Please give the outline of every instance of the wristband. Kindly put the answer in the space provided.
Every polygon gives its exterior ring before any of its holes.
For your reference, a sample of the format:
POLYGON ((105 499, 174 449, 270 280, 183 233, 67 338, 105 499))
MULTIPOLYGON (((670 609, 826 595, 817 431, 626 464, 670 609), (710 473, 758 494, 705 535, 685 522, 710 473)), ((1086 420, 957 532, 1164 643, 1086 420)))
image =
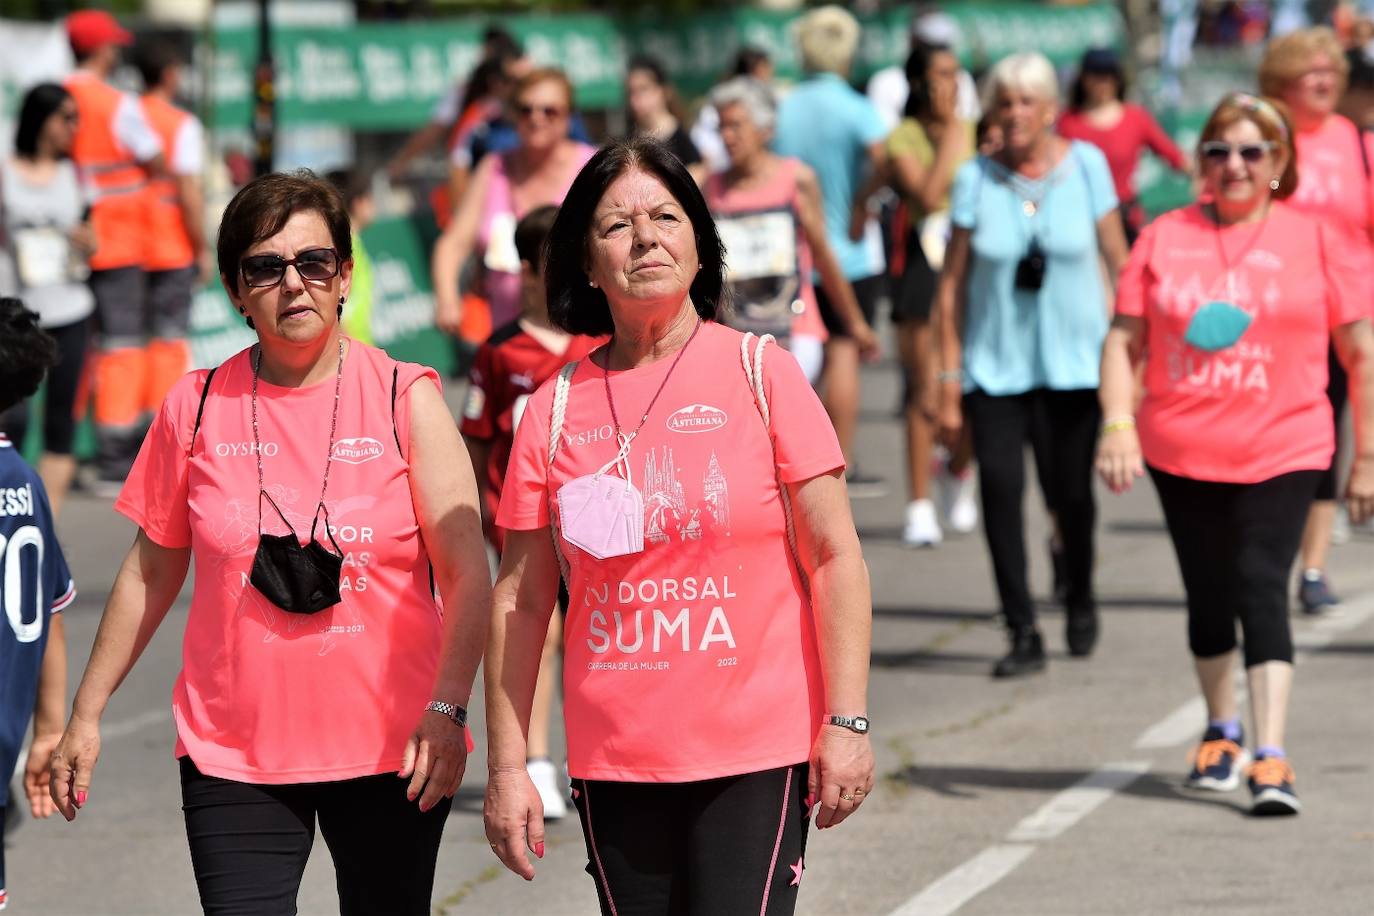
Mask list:
POLYGON ((1134 429, 1136 428, 1136 423, 1133 417, 1126 416, 1114 418, 1105 421, 1102 428, 1102 434, 1105 435, 1113 432, 1134 429))

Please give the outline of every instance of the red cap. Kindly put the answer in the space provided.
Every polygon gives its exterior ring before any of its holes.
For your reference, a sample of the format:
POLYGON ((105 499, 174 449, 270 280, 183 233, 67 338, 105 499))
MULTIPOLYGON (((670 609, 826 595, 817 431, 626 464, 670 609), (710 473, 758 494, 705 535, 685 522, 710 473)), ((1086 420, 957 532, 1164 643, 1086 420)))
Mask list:
POLYGON ((130 46, 133 42, 133 35, 121 26, 111 14, 103 10, 90 9, 75 12, 67 16, 66 21, 67 34, 74 51, 80 54, 93 51, 105 45, 112 44, 130 46))

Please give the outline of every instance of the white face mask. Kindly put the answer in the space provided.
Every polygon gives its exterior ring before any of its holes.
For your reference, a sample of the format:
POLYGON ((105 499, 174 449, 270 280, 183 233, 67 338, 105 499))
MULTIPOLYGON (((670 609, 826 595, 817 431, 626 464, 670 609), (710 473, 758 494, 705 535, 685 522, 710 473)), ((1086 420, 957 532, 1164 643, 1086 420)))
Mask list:
POLYGON ((557 495, 562 538, 598 559, 606 559, 643 552, 644 508, 643 496, 631 482, 628 458, 632 436, 622 436, 620 450, 614 458, 594 474, 574 478, 559 488, 557 495), (612 470, 620 472, 621 476, 613 476, 612 470))

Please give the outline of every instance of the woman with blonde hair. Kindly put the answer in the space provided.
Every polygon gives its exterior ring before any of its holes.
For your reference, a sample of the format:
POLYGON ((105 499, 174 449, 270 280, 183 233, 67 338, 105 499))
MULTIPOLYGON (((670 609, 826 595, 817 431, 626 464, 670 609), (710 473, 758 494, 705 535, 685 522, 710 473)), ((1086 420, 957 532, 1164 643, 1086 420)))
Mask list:
MULTIPOLYGON (((1374 182, 1371 178, 1374 144, 1366 133, 1335 110, 1346 87, 1350 67, 1336 34, 1327 27, 1297 30, 1271 42, 1259 67, 1259 88, 1267 96, 1283 101, 1293 118, 1295 155, 1301 165, 1297 186, 1288 204, 1313 215, 1330 228, 1366 246, 1374 230, 1374 182)), ((1335 454, 1322 476, 1303 536, 1298 600, 1305 614, 1317 614, 1338 602, 1324 573, 1337 511, 1337 459, 1335 454)), ((1346 400, 1346 378, 1334 346, 1328 351, 1329 386, 1327 391, 1338 436, 1346 400)))
POLYGON ((1285 594, 1288 574, 1319 479, 1330 463, 1335 443, 1324 387, 1329 342, 1350 372, 1359 448, 1346 495, 1354 518, 1374 515, 1374 335, 1368 315, 1374 260, 1361 240, 1288 202, 1298 182, 1292 130, 1279 104, 1238 92, 1223 100, 1204 127, 1197 151, 1205 201, 1163 215, 1145 229, 1120 277, 1116 317, 1103 349, 1101 403, 1106 418, 1096 466, 1114 492, 1123 492, 1148 469, 1159 494, 1187 595, 1189 643, 1209 720, 1186 782, 1191 788, 1224 791, 1237 787, 1247 757, 1231 678, 1239 620, 1257 742, 1249 778, 1254 814, 1296 814, 1300 808, 1284 746, 1284 727, 1292 680, 1293 644, 1285 594), (1135 366, 1144 362, 1145 397, 1136 411, 1135 366))

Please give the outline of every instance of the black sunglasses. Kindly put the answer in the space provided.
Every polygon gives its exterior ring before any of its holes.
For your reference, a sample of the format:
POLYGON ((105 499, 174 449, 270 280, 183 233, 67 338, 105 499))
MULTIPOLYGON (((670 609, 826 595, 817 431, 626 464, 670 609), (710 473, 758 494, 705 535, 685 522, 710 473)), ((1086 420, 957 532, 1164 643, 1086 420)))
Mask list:
POLYGON ((1203 157, 1210 162, 1218 164, 1229 161, 1233 150, 1238 152, 1244 162, 1251 164, 1259 163, 1273 148, 1274 144, 1269 141, 1250 143, 1233 144, 1221 141, 1209 141, 1202 144, 1200 148, 1203 157))
POLYGON ((293 259, 286 259, 274 254, 257 255, 244 258, 240 265, 241 275, 249 288, 263 288, 276 286, 283 281, 287 267, 294 266, 302 280, 315 281, 329 280, 339 274, 340 264, 337 251, 332 248, 316 248, 299 252, 293 259))
POLYGON ((560 107, 548 106, 535 106, 527 104, 520 104, 516 106, 516 110, 520 117, 528 119, 535 113, 539 113, 546 119, 552 120, 564 116, 567 112, 560 107))

